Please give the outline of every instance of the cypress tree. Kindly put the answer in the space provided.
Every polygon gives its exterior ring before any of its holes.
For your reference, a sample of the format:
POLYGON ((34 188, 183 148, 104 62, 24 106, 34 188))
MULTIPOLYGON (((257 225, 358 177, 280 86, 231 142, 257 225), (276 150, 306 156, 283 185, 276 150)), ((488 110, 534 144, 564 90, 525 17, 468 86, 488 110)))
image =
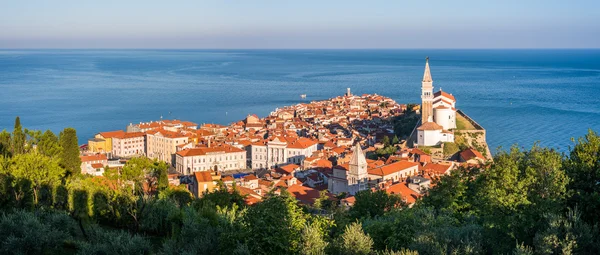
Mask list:
POLYGON ((61 150, 58 137, 51 131, 47 130, 42 135, 37 148, 38 152, 44 155, 51 157, 56 157, 60 156, 60 152, 61 150))
POLYGON ((17 116, 15 120, 14 131, 13 129, 12 140, 12 154, 15 155, 24 153, 25 139, 26 138, 21 125, 19 116, 17 116))
POLYGON ((4 157, 10 156, 11 148, 11 134, 5 130, 4 129, 1 133, 0 131, 0 156, 6 156, 4 157))
POLYGON ((73 174, 80 173, 80 169, 81 161, 79 155, 79 150, 78 141, 75 129, 71 128, 65 128, 60 134, 59 139, 59 143, 62 150, 60 154, 60 158, 61 166, 65 168, 67 172, 66 176, 72 176, 73 174))

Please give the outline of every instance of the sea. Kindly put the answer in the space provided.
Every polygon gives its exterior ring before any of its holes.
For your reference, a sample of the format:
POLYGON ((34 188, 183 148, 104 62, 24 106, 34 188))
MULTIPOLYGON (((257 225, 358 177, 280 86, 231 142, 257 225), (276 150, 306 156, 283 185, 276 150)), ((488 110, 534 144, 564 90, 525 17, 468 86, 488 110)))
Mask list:
POLYGON ((329 98, 344 94, 349 87, 353 94, 377 94, 389 97, 400 103, 419 103, 425 58, 429 57, 434 87, 453 94, 457 100, 457 107, 469 115, 487 130, 487 140, 492 152, 508 149, 514 145, 528 149, 535 143, 565 152, 573 145, 571 138, 585 135, 588 129, 600 132, 600 49, 521 49, 515 50, 485 49, 462 50, 454 49, 350 50, 95 50, 45 50, 0 50, 0 129, 13 130, 15 116, 20 116, 23 127, 36 130, 51 130, 57 133, 65 127, 76 128, 81 145, 98 132, 124 129, 129 124, 164 119, 179 119, 202 123, 228 124, 240 120, 253 113, 263 117, 279 107, 329 98))

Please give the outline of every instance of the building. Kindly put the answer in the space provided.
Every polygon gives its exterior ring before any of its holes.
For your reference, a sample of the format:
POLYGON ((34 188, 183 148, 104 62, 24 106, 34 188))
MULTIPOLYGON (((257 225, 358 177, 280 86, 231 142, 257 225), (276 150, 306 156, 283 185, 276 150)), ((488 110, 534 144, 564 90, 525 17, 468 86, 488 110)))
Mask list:
POLYGON ((192 176, 192 182, 189 186, 189 189, 195 197, 201 197, 204 192, 212 192, 216 187, 217 181, 221 179, 221 175, 217 172, 211 171, 199 171, 194 173, 192 176))
POLYGON ((88 174, 96 176, 102 176, 104 172, 104 168, 108 165, 108 160, 106 155, 104 154, 93 154, 95 155, 80 156, 81 162, 81 173, 84 174, 88 174))
POLYGON ((95 153, 107 153, 112 154, 113 145, 112 144, 112 137, 119 136, 125 134, 125 132, 121 130, 116 130, 118 131, 102 132, 95 135, 93 139, 88 140, 88 151, 95 153))
POLYGON ((150 131, 156 129, 163 129, 175 132, 185 129, 189 129, 196 130, 198 126, 198 124, 191 122, 187 121, 175 120, 162 120, 158 121, 152 121, 143 123, 135 124, 130 123, 125 130, 128 132, 145 132, 150 131))
POLYGON ((465 162, 469 164, 474 164, 476 165, 484 163, 486 160, 484 156, 478 151, 473 149, 474 148, 467 148, 459 153, 459 158, 460 162, 465 162))
POLYGON ((275 137, 266 142, 256 142, 251 144, 251 163, 253 169, 267 169, 278 166, 288 164, 302 164, 305 158, 311 156, 313 152, 317 151, 318 141, 303 137, 297 138, 275 137))
POLYGON ((156 159, 164 161, 172 164, 174 161, 174 156, 177 151, 177 145, 188 144, 189 137, 180 132, 175 132, 162 129, 157 129, 155 130, 151 130, 146 132, 146 154, 148 158, 156 159))
POLYGON ((367 169, 367 162, 364 153, 363 153, 358 142, 353 149, 353 154, 349 164, 333 167, 333 174, 328 181, 328 189, 331 193, 336 194, 344 192, 354 195, 360 191, 368 189, 369 175, 367 169))
POLYGON ((413 176, 419 174, 418 167, 419 163, 415 162, 403 161, 398 161, 393 163, 381 166, 374 168, 368 170, 369 176, 371 180, 377 183, 388 181, 397 182, 401 181, 405 179, 410 176, 413 176))
POLYGON ((420 146, 434 146, 444 142, 454 142, 454 134, 451 130, 456 129, 456 113, 455 104, 456 102, 454 96, 441 90, 433 94, 433 82, 427 57, 422 84, 422 92, 421 96, 422 100, 421 113, 421 124, 417 129, 417 144, 420 146))
POLYGON ((223 144, 212 147, 198 147, 189 149, 185 149, 176 153, 175 165, 176 169, 179 173, 187 175, 199 171, 221 171, 242 169, 246 169, 246 151, 226 144, 223 144))
POLYGON ((117 135, 112 138, 112 148, 113 156, 118 157, 123 157, 128 158, 138 156, 146 155, 146 148, 145 133, 141 132, 131 132, 127 133, 124 133, 117 135))
POLYGON ((417 128, 417 138, 419 146, 432 146, 437 145, 443 142, 454 142, 454 133, 450 131, 446 130, 441 126, 435 122, 427 122, 417 128))

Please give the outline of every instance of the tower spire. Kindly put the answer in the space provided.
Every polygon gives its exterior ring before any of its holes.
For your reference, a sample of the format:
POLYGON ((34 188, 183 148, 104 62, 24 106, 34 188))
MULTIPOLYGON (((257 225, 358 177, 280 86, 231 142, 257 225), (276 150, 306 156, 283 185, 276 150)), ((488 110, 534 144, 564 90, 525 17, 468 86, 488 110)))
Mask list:
POLYGON ((353 154, 350 161, 350 165, 357 165, 355 166, 367 165, 366 159, 360 145, 361 144, 357 142, 354 147, 353 150, 353 154))
POLYGON ((433 87, 432 83, 433 83, 431 76, 430 69, 428 61, 429 57, 426 58, 426 64, 422 84, 422 90, 421 99, 422 97, 421 116, 422 118, 421 123, 425 123, 429 121, 429 117, 433 115, 433 110, 432 106, 433 102, 433 87))
POLYGON ((432 82, 432 78, 431 76, 430 69, 428 61, 429 61, 429 57, 426 57, 426 64, 423 79, 422 81, 425 82, 432 82))

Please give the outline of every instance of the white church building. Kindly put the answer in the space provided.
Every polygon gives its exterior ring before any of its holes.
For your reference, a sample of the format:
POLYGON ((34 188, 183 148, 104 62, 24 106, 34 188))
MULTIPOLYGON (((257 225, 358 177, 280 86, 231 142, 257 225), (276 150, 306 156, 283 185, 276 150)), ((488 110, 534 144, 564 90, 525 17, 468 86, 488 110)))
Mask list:
POLYGON ((336 194, 344 192, 354 195, 360 191, 369 189, 369 177, 367 169, 367 161, 359 143, 356 143, 353 149, 353 153, 349 164, 340 165, 333 168, 333 174, 328 181, 328 189, 331 193, 336 194))
POLYGON ((453 95, 442 91, 433 92, 433 82, 427 57, 422 84, 422 89, 421 124, 417 129, 417 144, 420 146, 433 146, 445 142, 454 142, 454 134, 452 130, 456 129, 456 109, 455 107, 456 101, 453 95))

